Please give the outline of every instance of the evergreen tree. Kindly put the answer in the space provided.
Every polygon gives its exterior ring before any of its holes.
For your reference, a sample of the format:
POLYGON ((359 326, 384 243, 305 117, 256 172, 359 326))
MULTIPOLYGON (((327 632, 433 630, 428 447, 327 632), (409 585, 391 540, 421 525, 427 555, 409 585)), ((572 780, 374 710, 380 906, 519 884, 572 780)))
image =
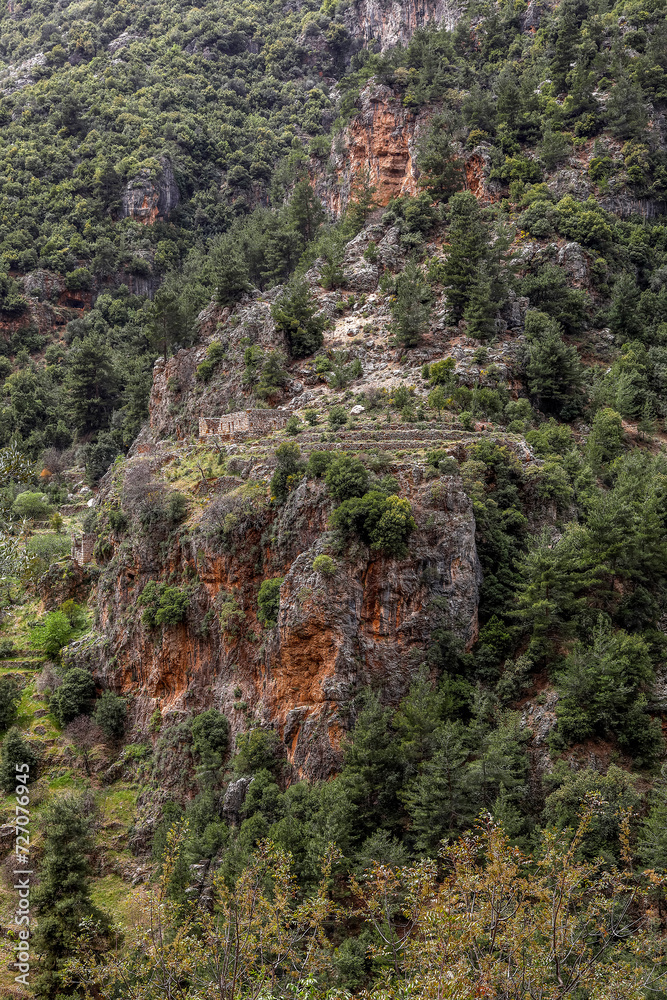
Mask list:
POLYGON ((74 952, 82 921, 92 921, 97 925, 96 938, 103 938, 109 929, 109 918, 92 903, 90 896, 90 867, 87 856, 94 849, 83 797, 68 793, 47 806, 42 816, 42 826, 44 833, 44 848, 40 871, 40 883, 34 893, 34 901, 38 922, 35 938, 35 952, 41 956, 40 970, 35 982, 35 996, 49 1000, 63 991, 61 970, 67 958, 74 952))
POLYGON ((489 240, 477 200, 471 192, 453 194, 449 203, 451 222, 449 237, 449 253, 443 268, 443 283, 446 287, 447 309, 450 323, 456 323, 462 319, 482 263, 486 259, 489 247, 489 240))
POLYGON ((24 739, 17 728, 11 728, 4 737, 0 754, 0 788, 8 794, 12 793, 16 786, 17 765, 27 764, 29 768, 29 780, 34 781, 37 776, 37 769, 38 759, 32 745, 24 739))
POLYGON ((588 440, 587 447, 589 458, 594 467, 598 469, 610 463, 622 453, 624 438, 621 415, 610 407, 605 407, 596 413, 588 440))
POLYGON ((452 194, 461 189, 465 182, 465 173, 463 161, 457 156, 447 130, 447 122, 443 116, 436 116, 432 121, 426 136, 418 146, 417 157, 417 165, 421 173, 419 184, 424 187, 434 201, 447 202, 452 194))
POLYGON ((378 205, 375 196, 377 189, 371 181, 371 171, 369 167, 365 170, 359 170, 355 175, 352 181, 347 212, 347 217, 355 234, 363 229, 369 216, 378 205))
POLYGON ((231 237, 222 241, 216 249, 214 256, 215 263, 216 299, 222 306, 231 306, 241 298, 243 294, 250 291, 252 287, 250 280, 248 264, 241 248, 231 237))
POLYGON ((650 808, 642 823, 639 834, 637 852, 641 862, 645 867, 663 869, 667 868, 667 766, 663 765, 660 777, 655 783, 649 800, 650 808))
POLYGON ((292 225, 301 235, 305 243, 311 242, 316 236, 325 216, 321 203, 308 180, 304 177, 295 185, 289 206, 289 214, 292 225))
POLYGON ((466 780, 465 764, 469 755, 465 742, 465 732, 459 723, 447 722, 437 733, 437 744, 432 758, 423 764, 420 774, 410 787, 406 795, 406 807, 412 822, 412 832, 417 850, 431 857, 436 855, 441 841, 446 837, 454 835, 473 818, 466 780))
POLYGON ((559 325, 545 314, 534 313, 527 316, 526 334, 534 339, 529 348, 526 369, 527 384, 530 392, 535 398, 538 407, 550 412, 563 414, 567 409, 572 410, 576 405, 576 397, 582 381, 582 371, 581 364, 576 348, 565 344, 561 336, 559 325))
POLYGON ((21 690, 16 680, 12 675, 7 676, 0 676, 0 733, 4 732, 13 722, 16 716, 18 705, 21 699, 21 690))
POLYGON ((482 340, 491 339, 495 332, 495 319, 497 312, 496 304, 492 296, 492 282, 481 270, 473 282, 464 316, 467 326, 467 336, 482 340))
POLYGON ((326 317, 322 314, 318 314, 318 307, 312 300, 308 286, 305 281, 295 281, 285 291, 279 300, 270 309, 277 327, 286 337, 293 357, 300 358, 311 355, 322 346, 324 328, 326 324, 326 317))
POLYGON ((88 335, 71 349, 68 358, 68 369, 64 385, 64 389, 70 416, 74 425, 82 435, 103 427, 107 422, 119 398, 119 381, 110 350, 97 334, 88 335))
POLYGON ((581 19, 581 11, 577 0, 565 0, 558 11, 558 25, 554 53, 551 61, 550 72, 556 94, 564 92, 567 88, 566 81, 571 65, 575 61, 576 47, 579 39, 581 19))
POLYGON ((431 295, 429 287, 416 263, 412 260, 406 266, 403 272, 398 276, 396 284, 396 293, 391 305, 393 320, 392 326, 397 343, 406 347, 415 347, 428 327, 431 311, 431 295))

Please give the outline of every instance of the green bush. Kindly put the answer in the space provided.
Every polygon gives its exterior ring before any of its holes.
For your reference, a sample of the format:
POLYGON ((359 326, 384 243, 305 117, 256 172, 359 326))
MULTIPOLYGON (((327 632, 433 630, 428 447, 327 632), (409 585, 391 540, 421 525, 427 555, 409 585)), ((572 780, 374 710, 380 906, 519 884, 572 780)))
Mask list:
POLYGON ((234 770, 237 775, 250 775, 264 769, 275 772, 279 764, 278 753, 278 737, 274 731, 256 728, 247 733, 240 733, 237 737, 236 745, 237 751, 234 761, 234 770))
POLYGON ((462 426, 465 430, 469 431, 474 428, 474 419, 472 415, 469 411, 463 410, 459 415, 459 419, 462 426))
POLYGON ((60 725, 65 725, 81 714, 85 714, 91 709, 95 693, 95 683, 91 674, 83 668, 72 668, 66 672, 62 682, 52 695, 49 704, 49 708, 60 725))
POLYGON ((286 433, 292 436, 296 436, 301 432, 302 428, 300 421, 296 415, 291 415, 287 421, 285 427, 286 433))
POLYGON ((316 426, 318 422, 318 411, 312 408, 308 408, 304 413, 304 417, 306 421, 309 426, 316 426))
POLYGON ((275 451, 277 466, 270 481, 270 489, 271 497, 279 503, 284 503, 291 491, 296 488, 301 480, 305 469, 304 464, 301 459, 301 455, 298 445, 293 442, 283 442, 275 451))
POLYGON ((42 624, 33 628, 30 633, 30 642, 33 647, 41 649, 50 657, 58 658, 62 649, 71 640, 74 630, 68 616, 61 610, 57 610, 46 615, 42 624))
POLYGON ((333 460, 333 453, 325 451, 314 451, 310 453, 306 467, 306 471, 307 475, 316 478, 324 476, 329 466, 333 460))
POLYGON ((661 728, 657 720, 653 720, 647 712, 645 692, 655 679, 648 646, 642 638, 622 631, 613 632, 601 621, 593 646, 585 646, 578 642, 567 657, 558 678, 561 696, 558 705, 558 732, 567 743, 580 742, 594 736, 605 738, 615 735, 621 746, 640 761, 652 761, 662 748, 661 728))
POLYGON ((46 496, 41 493, 30 491, 26 491, 17 495, 13 505, 13 511, 16 517, 34 520, 47 520, 53 511, 51 506, 46 496))
POLYGON ((356 497, 345 501, 331 514, 331 526, 346 536, 356 533, 371 549, 384 551, 387 555, 399 558, 406 555, 409 536, 416 527, 409 502, 394 495, 389 496, 379 491, 371 491, 360 497, 356 497))
POLYGON ((170 523, 174 525, 181 523, 187 517, 188 509, 188 502, 186 497, 178 491, 174 491, 169 494, 167 501, 167 516, 170 523))
POLYGON ((356 457, 344 454, 335 456, 329 463, 324 477, 329 492, 334 499, 340 502, 355 497, 361 497, 368 489, 368 473, 362 462, 356 457))
POLYGON ((0 677, 0 733, 8 729, 14 721, 16 716, 19 703, 21 699, 21 690, 15 678, 11 676, 5 675, 0 677))
POLYGON ((138 604, 145 608, 142 617, 142 623, 147 627, 152 628, 162 625, 173 625, 181 623, 187 617, 188 601, 188 595, 176 587, 172 587, 151 580, 144 588, 138 599, 138 604))
POLYGON ((7 733, 2 743, 2 748, 0 752, 0 787, 6 794, 13 794, 17 786, 16 776, 17 774, 16 765, 28 765, 29 770, 20 772, 29 774, 28 783, 33 782, 37 777, 37 770, 38 758, 32 744, 24 739, 20 731, 16 728, 12 728, 7 733))
POLYGON ((220 768, 228 750, 229 738, 229 724, 227 718, 216 709, 212 708, 197 715, 194 719, 191 726, 193 752, 198 756, 202 766, 208 770, 220 768))
POLYGON ((261 624, 267 627, 272 627, 276 624, 278 616, 280 597, 280 588, 284 578, 282 577, 268 579, 263 581, 259 589, 257 598, 258 612, 258 618, 261 624))
POLYGON ((441 361, 435 362, 430 364, 427 377, 433 386, 443 385, 444 386, 450 386, 453 382, 456 363, 454 358, 450 357, 441 361))
POLYGON ((335 560, 326 554, 320 554, 313 559, 312 567, 314 571, 326 576, 331 576, 335 575, 337 567, 335 560))
POLYGON ((124 733, 127 717, 127 706, 124 698, 111 691, 104 691, 95 708, 94 717, 96 723, 109 738, 120 738, 124 733))
POLYGON ((347 412, 343 406, 338 404, 333 406, 329 411, 327 419, 330 427, 335 430, 347 423, 348 416, 347 412))

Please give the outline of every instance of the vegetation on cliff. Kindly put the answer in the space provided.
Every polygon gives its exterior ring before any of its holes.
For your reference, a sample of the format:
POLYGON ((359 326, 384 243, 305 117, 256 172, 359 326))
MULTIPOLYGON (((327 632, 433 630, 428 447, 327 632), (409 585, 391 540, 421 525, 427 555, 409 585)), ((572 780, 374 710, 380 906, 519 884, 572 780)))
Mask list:
POLYGON ((400 0, 407 25, 426 13, 405 46, 389 44, 367 3, 11 3, 0 14, 0 921, 11 928, 16 906, 12 853, 17 764, 29 807, 34 861, 29 992, 5 950, 0 994, 70 1000, 81 997, 572 997, 574 1000, 665 996, 667 598, 667 11, 663 2, 469 3, 449 29, 426 7, 400 0), (233 414, 230 434, 211 433, 214 418, 233 414))

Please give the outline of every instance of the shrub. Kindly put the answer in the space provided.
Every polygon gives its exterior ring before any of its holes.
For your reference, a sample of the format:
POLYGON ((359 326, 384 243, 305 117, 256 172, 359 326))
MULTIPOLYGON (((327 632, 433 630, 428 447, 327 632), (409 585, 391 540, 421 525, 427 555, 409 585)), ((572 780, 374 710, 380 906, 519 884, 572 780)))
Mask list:
POLYGON ((127 708, 125 699, 110 691, 105 691, 97 703, 94 714, 94 721, 108 737, 117 738, 122 736, 125 728, 127 716, 127 708))
POLYGON ((261 624, 267 627, 271 627, 276 624, 278 616, 280 597, 280 588, 284 578, 282 577, 268 579, 263 581, 259 589, 257 600, 258 610, 258 618, 261 624))
POLYGON ((394 495, 388 496, 382 492, 375 490, 367 493, 362 497, 357 497, 344 501, 331 515, 331 526, 345 535, 356 533, 371 549, 382 550, 388 555, 401 558, 407 553, 407 542, 410 535, 416 527, 409 502, 394 495))
POLYGON ((356 457, 344 455, 334 457, 329 464, 324 478, 329 492, 336 501, 344 501, 353 497, 361 497, 368 489, 368 473, 361 461, 356 457))
POLYGON ((277 466, 272 477, 270 484, 271 498, 282 504, 289 494, 300 482, 304 471, 304 464, 301 460, 301 455, 298 445, 293 442, 283 442, 276 450, 275 454, 277 462, 277 466))
POLYGON ((188 605, 188 598, 186 593, 176 587, 172 587, 151 580, 144 588, 138 599, 138 604, 145 608, 142 617, 142 623, 150 629, 161 625, 173 625, 178 624, 186 618, 188 605))
POLYGON ((296 415, 291 415, 287 421, 285 427, 286 433, 293 436, 298 435, 302 429, 300 421, 296 415))
POLYGON ((181 523, 187 517, 188 509, 188 502, 186 497, 180 492, 175 491, 169 494, 167 501, 167 515, 168 519, 173 525, 181 523))
POLYGON ((192 723, 191 729, 193 741, 192 745, 194 753, 199 756, 202 766, 208 769, 215 769, 221 766, 228 749, 229 739, 229 724, 227 718, 216 709, 212 708, 196 716, 192 723))
POLYGON ((316 426, 318 422, 318 410, 310 408, 305 411, 304 416, 306 421, 309 426, 316 426))
POLYGON ((333 460, 333 454, 325 451, 313 451, 309 456, 306 468, 306 474, 312 477, 319 478, 323 476, 333 460))
POLYGON ((44 520, 48 519, 52 512, 52 508, 44 494, 37 492, 26 491, 17 495, 13 505, 13 511, 16 516, 20 518, 26 518, 32 520, 44 520))
POLYGON ((234 762, 235 774, 242 775, 254 774, 264 769, 274 772, 279 762, 278 757, 278 737, 273 731, 256 728, 247 733, 240 733, 237 737, 237 752, 234 762))
POLYGON ((73 631, 72 625, 66 614, 61 610, 57 610, 46 615, 42 624, 32 629, 30 635, 30 642, 33 647, 41 649, 49 656, 55 658, 59 657, 61 650, 70 641, 73 631))
POLYGON ((430 364, 428 377, 431 384, 435 386, 440 385, 448 386, 452 384, 456 365, 455 359, 450 357, 440 361, 430 364))
POLYGON ((54 562, 69 554, 71 545, 70 539, 65 534, 40 534, 30 537, 26 544, 26 552, 35 558, 34 571, 43 573, 54 562))
POLYGON ((469 431, 473 429, 474 425, 474 420, 472 414, 468 410, 464 410, 459 414, 459 419, 461 424, 464 429, 469 431))
POLYGON ((125 513, 121 510, 111 510, 109 516, 109 521, 111 529, 118 534, 124 533, 127 529, 129 525, 129 520, 125 513))
POLYGON ((312 567, 314 571, 326 576, 333 576, 336 572, 337 565, 334 559, 329 556, 324 554, 320 554, 313 560, 312 567))
POLYGON ((67 671, 61 684, 52 695, 48 706, 60 725, 65 725, 71 721, 77 716, 88 711, 91 707, 95 692, 95 685, 92 675, 86 670, 82 668, 73 668, 67 671))
POLYGON ((217 365, 225 356, 225 347, 219 342, 213 342, 207 349, 205 360, 200 363, 196 370, 196 379, 199 381, 209 381, 217 365))
POLYGON ((0 732, 4 732, 13 723, 17 713, 17 709, 21 698, 21 690, 14 676, 0 676, 0 732))
POLYGON ((342 426, 347 422, 348 416, 344 407, 338 404, 333 406, 329 411, 327 419, 331 429, 336 429, 342 426))
POLYGON ((17 786, 16 777, 16 765, 28 765, 28 782, 36 780, 38 758, 32 744, 24 739, 20 731, 15 727, 8 731, 3 741, 0 756, 0 788, 8 794, 12 794, 17 786))

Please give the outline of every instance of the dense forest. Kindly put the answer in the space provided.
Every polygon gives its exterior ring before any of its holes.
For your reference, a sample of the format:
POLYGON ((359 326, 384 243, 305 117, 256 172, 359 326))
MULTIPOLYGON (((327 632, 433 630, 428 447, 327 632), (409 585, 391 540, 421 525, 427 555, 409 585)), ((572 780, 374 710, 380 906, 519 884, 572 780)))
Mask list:
POLYGON ((379 998, 636 1000, 667 997, 667 10, 664 0, 503 0, 446 6, 433 0, 207 1, 6 0, 0 12, 0 997, 49 1000, 231 1000, 379 998))

